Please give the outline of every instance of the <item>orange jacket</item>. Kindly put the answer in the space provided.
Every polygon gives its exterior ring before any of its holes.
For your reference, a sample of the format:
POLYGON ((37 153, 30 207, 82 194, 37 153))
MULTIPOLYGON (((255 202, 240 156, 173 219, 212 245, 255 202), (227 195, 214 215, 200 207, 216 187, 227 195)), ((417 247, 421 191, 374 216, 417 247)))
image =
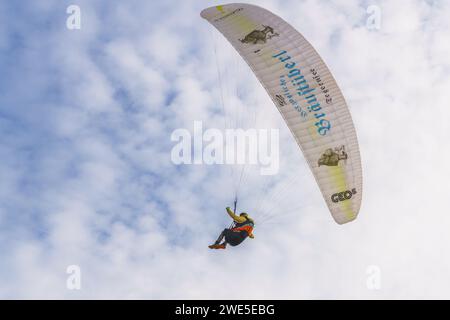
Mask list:
MULTIPOLYGON (((247 221, 251 222, 253 225, 254 221, 249 217, 244 217, 236 215, 228 206, 226 209, 229 216, 237 223, 243 223, 247 221)), ((253 239, 254 238, 253 231, 253 227, 249 225, 244 225, 244 226, 236 228, 233 228, 232 230, 237 232, 238 231, 247 231, 249 237, 253 239)))

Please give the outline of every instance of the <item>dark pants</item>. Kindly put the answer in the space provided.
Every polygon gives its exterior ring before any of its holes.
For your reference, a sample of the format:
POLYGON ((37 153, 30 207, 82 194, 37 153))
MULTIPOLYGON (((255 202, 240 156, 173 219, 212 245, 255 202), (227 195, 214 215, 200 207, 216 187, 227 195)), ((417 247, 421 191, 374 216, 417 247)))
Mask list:
POLYGON ((248 235, 246 231, 233 231, 230 229, 224 229, 220 235, 216 242, 216 244, 220 244, 224 238, 225 240, 225 244, 229 244, 232 246, 236 246, 240 244, 248 235))

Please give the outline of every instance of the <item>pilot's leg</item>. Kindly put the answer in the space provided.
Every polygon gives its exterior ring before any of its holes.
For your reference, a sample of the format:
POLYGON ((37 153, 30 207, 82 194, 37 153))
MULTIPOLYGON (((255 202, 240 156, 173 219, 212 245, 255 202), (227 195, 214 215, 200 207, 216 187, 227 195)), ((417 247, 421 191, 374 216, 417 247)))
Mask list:
MULTIPOLYGON (((209 248, 213 249, 217 248, 225 237, 225 236, 227 233, 229 229, 224 229, 221 233, 220 235, 213 245, 210 245, 209 248)), ((225 247, 226 245, 226 240, 224 243, 225 247)))

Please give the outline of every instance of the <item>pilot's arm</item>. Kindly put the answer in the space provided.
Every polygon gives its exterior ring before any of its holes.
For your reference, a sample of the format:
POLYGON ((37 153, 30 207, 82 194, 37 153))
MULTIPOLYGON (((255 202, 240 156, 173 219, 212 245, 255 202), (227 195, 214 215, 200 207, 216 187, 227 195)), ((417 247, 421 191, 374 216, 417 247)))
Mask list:
POLYGON ((227 207, 226 210, 229 216, 237 223, 242 223, 246 221, 246 218, 244 217, 239 216, 234 213, 230 208, 231 207, 227 207))

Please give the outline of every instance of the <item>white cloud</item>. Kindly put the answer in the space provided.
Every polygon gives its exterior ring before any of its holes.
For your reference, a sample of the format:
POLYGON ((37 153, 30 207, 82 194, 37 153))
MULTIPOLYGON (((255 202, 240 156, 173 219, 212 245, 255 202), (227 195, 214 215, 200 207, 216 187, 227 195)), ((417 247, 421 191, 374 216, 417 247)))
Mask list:
MULTIPOLYGON (((81 33, 68 32, 63 26, 28 25, 27 15, 44 15, 53 24, 65 10, 38 4, 16 13, 0 36, 0 47, 16 57, 17 67, 9 67, 11 56, 3 58, 2 96, 0 100, 0 176, 0 234, 2 258, 0 296, 8 298, 368 298, 449 298, 450 260, 447 248, 449 223, 446 185, 450 175, 447 164, 448 112, 449 62, 449 4, 442 2, 400 1, 379 1, 382 17, 381 30, 367 30, 365 25, 367 1, 311 1, 263 1, 258 3, 285 18, 311 41, 332 70, 349 103, 359 137, 364 170, 364 198, 358 221, 339 227, 331 219, 312 176, 287 129, 258 82, 218 33, 199 16, 200 10, 212 2, 182 2, 176 10, 165 4, 134 5, 81 2, 83 22, 81 33), (280 176, 262 180, 249 167, 240 190, 244 196, 238 208, 250 212, 259 207, 270 219, 255 229, 256 239, 224 252, 211 252, 206 247, 229 222, 223 208, 233 200, 232 176, 227 166, 175 166, 170 162, 171 132, 178 127, 191 128, 195 119, 213 126, 223 127, 214 47, 217 52, 228 103, 238 106, 233 112, 247 125, 252 124, 250 109, 258 112, 256 127, 280 127, 282 161, 280 176), (82 268, 83 290, 74 292, 65 289, 66 266, 77 263, 82 268), (377 292, 366 288, 366 267, 374 264, 381 268, 382 288, 377 292), (236 271, 245 290, 235 291, 236 271), (236 66, 240 76, 233 74, 227 66, 236 66)), ((7 16, 5 6, 1 7, 0 16, 7 16)))

